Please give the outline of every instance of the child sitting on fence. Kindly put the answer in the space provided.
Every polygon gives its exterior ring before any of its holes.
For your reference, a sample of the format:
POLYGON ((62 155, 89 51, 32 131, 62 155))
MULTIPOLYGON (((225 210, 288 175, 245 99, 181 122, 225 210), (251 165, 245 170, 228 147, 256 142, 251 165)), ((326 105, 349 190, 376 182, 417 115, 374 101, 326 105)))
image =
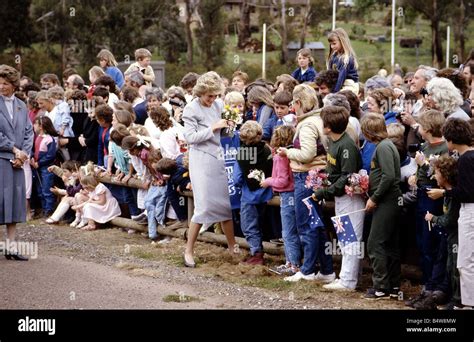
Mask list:
MULTIPOLYGON (((50 189, 53 194, 57 196, 63 196, 59 204, 54 212, 45 222, 49 224, 55 224, 59 222, 69 209, 70 207, 74 205, 74 197, 82 188, 79 177, 79 169, 80 163, 76 161, 65 161, 61 166, 60 170, 61 174, 61 178, 65 186, 65 189, 60 189, 56 186, 50 189)), ((53 172, 53 168, 57 168, 57 166, 48 167, 48 171, 53 172)))
POLYGON ((339 73, 337 83, 332 92, 337 92, 341 90, 352 90, 357 96, 359 92, 359 86, 358 81, 359 81, 357 57, 351 45, 350 40, 345 30, 341 28, 338 28, 328 34, 328 40, 330 47, 327 62, 327 66, 328 70, 337 70, 339 73))
POLYGON ((121 211, 118 202, 112 195, 105 185, 99 182, 94 174, 92 173, 81 178, 81 184, 84 190, 88 193, 89 199, 83 203, 73 206, 74 210, 82 212, 83 217, 88 221, 88 225, 80 229, 88 231, 97 229, 97 223, 102 224, 107 222, 121 215, 121 211))

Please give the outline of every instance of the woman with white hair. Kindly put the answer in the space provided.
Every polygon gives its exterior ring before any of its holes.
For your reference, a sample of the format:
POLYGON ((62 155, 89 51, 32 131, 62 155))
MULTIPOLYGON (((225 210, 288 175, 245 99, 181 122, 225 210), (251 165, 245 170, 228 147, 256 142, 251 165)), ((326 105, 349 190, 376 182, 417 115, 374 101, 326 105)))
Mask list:
POLYGON ((224 85, 219 75, 214 72, 208 72, 199 77, 193 91, 196 98, 184 108, 183 118, 184 124, 184 135, 189 147, 189 168, 194 200, 194 213, 189 226, 186 249, 184 253, 184 264, 188 267, 195 267, 193 256, 194 247, 200 228, 204 224, 209 224, 220 222, 232 254, 237 247, 235 243, 227 177, 220 139, 220 129, 229 127, 228 121, 220 118, 223 110, 223 101, 217 98, 224 93, 224 85))
POLYGON ((447 119, 457 118, 468 121, 470 119, 464 110, 460 107, 463 103, 463 99, 460 92, 449 79, 445 78, 436 77, 427 83, 427 88, 428 96, 427 101, 427 105, 435 109, 442 111, 447 119))

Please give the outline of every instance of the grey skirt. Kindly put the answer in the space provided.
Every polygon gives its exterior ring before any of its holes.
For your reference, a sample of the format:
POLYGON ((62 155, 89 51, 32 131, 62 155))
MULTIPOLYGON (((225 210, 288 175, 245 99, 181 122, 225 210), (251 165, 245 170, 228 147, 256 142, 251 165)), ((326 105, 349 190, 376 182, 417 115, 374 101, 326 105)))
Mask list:
POLYGON ((228 184, 227 175, 223 159, 219 159, 207 153, 191 148, 189 153, 190 175, 193 192, 194 202, 194 214, 191 221, 200 224, 206 224, 226 221, 232 219, 232 214, 228 189, 228 184))
POLYGON ((0 158, 0 225, 25 222, 26 220, 26 193, 25 178, 23 169, 19 169, 13 168, 9 160, 0 158))

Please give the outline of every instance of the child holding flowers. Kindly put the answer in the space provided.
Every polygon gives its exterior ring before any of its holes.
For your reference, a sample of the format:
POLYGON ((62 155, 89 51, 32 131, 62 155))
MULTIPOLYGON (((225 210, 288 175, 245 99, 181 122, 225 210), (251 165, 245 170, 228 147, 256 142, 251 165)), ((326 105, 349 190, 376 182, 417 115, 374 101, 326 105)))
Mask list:
POLYGON ((264 209, 265 203, 272 198, 272 192, 270 188, 260 188, 260 182, 256 179, 258 175, 263 176, 272 174, 272 165, 271 150, 262 140, 263 131, 261 125, 254 121, 247 121, 242 127, 240 131, 240 137, 241 143, 237 159, 240 171, 242 171, 236 174, 237 183, 242 186, 241 207, 241 227, 245 237, 250 246, 250 250, 251 256, 244 262, 251 265, 264 265, 262 238, 262 232, 259 223, 259 216, 264 209), (249 158, 249 151, 253 151, 254 158, 249 158))
POLYGON ((324 126, 324 133, 329 137, 326 172, 328 172, 330 184, 327 188, 321 188, 316 191, 313 196, 318 200, 334 198, 336 215, 343 215, 347 213, 353 213, 349 215, 358 241, 343 245, 340 243, 342 254, 342 261, 340 274, 338 279, 331 283, 322 286, 327 289, 343 291, 353 291, 357 285, 362 251, 359 244, 362 239, 365 201, 362 196, 357 195, 353 195, 354 188, 348 186, 348 178, 358 178, 352 174, 359 171, 362 165, 360 154, 355 143, 345 131, 349 121, 349 112, 344 107, 331 106, 323 108, 321 115, 324 126), (346 187, 348 190, 349 194, 346 193, 346 187))

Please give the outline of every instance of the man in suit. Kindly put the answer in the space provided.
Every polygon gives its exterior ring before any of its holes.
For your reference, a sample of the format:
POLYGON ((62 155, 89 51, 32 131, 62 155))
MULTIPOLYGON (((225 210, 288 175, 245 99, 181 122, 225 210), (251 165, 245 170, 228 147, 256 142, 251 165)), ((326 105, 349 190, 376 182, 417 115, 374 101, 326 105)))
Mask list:
POLYGON ((25 103, 15 97, 15 90, 19 88, 20 73, 14 68, 7 65, 0 65, 0 179, 0 188, 4 190, 0 195, 0 225, 7 225, 8 250, 4 252, 6 258, 16 260, 28 260, 27 258, 18 254, 15 244, 11 243, 15 241, 16 229, 16 223, 26 222, 26 203, 25 180, 24 173, 22 168, 25 161, 28 160, 33 144, 33 128, 28 116, 28 111, 25 103))

